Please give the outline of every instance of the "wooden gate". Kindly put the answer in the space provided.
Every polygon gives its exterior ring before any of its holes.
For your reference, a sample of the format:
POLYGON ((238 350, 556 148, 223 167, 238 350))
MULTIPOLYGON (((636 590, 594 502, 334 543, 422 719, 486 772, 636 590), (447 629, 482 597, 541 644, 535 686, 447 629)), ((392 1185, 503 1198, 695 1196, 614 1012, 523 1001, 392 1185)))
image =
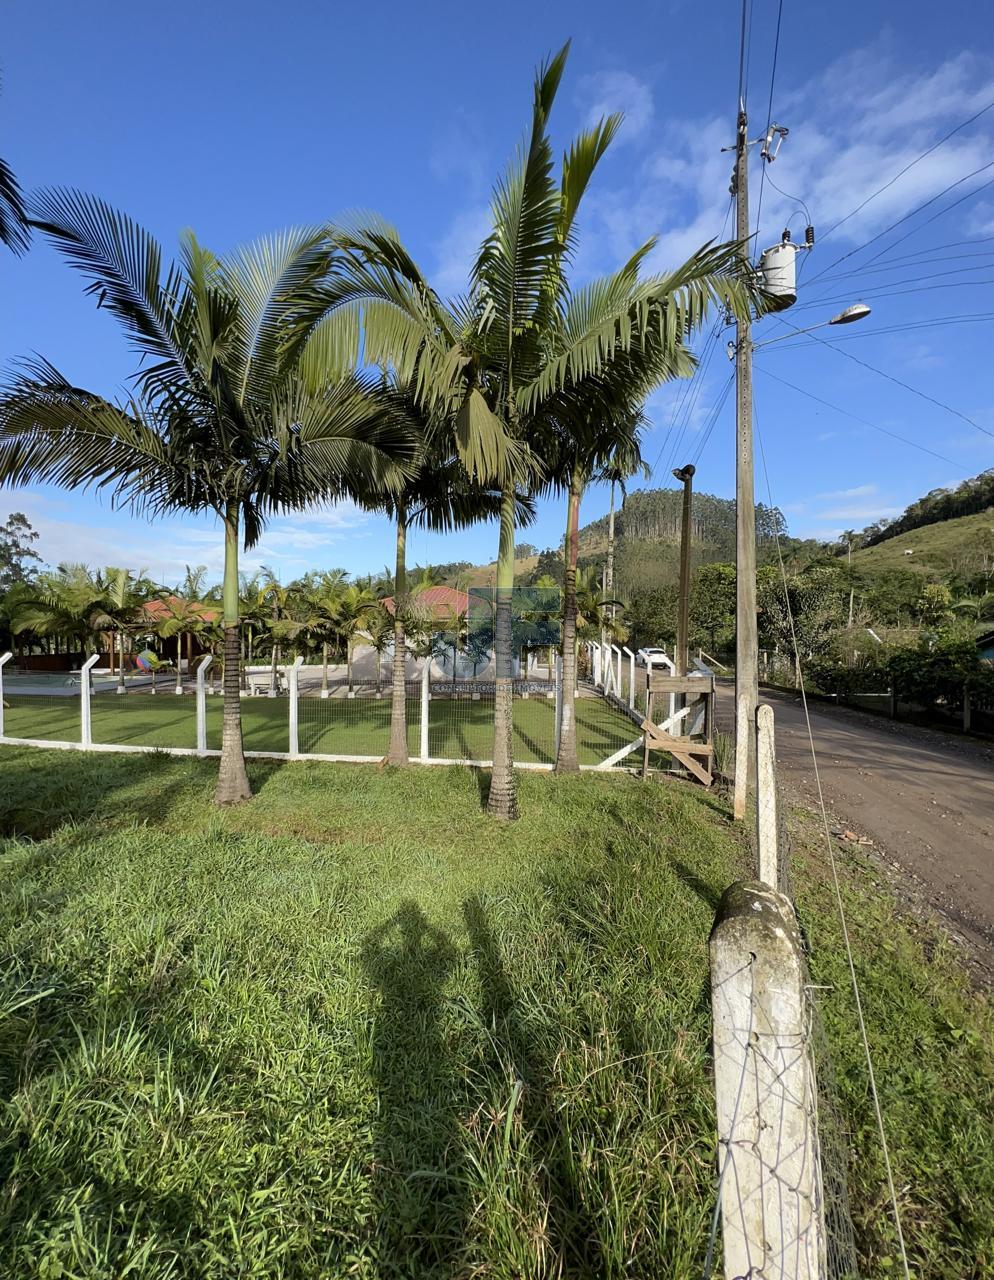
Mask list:
POLYGON ((713 779, 714 676, 675 676, 658 673, 651 668, 647 672, 647 711, 641 727, 644 735, 643 778, 648 775, 650 750, 666 752, 706 786, 711 786, 713 779), (676 708, 658 725, 654 720, 654 704, 659 697, 666 696, 668 705, 671 694, 676 708))

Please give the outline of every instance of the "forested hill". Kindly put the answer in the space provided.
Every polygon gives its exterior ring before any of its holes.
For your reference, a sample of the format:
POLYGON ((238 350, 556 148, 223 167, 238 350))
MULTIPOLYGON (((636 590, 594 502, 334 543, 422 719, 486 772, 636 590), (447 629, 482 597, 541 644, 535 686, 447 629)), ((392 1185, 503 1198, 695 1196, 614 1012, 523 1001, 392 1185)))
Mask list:
POLYGON ((994 507, 994 469, 989 469, 972 478, 964 481, 954 488, 935 489, 909 505, 902 515, 890 521, 882 520, 868 526, 852 539, 854 546, 870 547, 916 529, 985 511, 994 507))
MULTIPOLYGON (((616 517, 616 536, 620 539, 679 544, 682 512, 682 488, 638 490, 628 495, 616 517)), ((700 492, 693 495, 693 541, 700 549, 707 548, 711 559, 733 558, 735 547, 735 501, 700 492)), ((756 508, 757 543, 772 542, 775 536, 786 537, 787 531, 785 519, 779 510, 760 503, 756 508)), ((593 555, 607 546, 609 516, 605 516, 585 526, 580 532, 580 555, 593 555)))

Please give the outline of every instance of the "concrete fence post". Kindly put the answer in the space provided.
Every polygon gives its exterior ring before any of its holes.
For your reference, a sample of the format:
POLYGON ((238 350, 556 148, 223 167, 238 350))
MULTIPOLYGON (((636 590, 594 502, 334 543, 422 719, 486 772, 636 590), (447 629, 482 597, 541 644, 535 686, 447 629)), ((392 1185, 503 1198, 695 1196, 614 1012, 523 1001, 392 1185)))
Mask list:
POLYGON ((626 645, 623 649, 623 653, 628 655, 629 661, 629 679, 628 702, 629 708, 634 708, 635 704, 635 687, 636 655, 626 645))
POLYGON ((299 754, 299 673, 304 660, 303 655, 298 655, 288 670, 289 720, 289 755, 296 758, 299 754))
POLYGON ((81 745, 85 748, 92 747, 92 723, 91 704, 92 698, 91 669, 100 660, 100 654, 94 654, 82 665, 80 678, 81 698, 81 745))
POLYGON ((596 688, 602 684, 601 674, 602 667, 601 648, 599 644, 595 642, 591 642, 591 649, 593 657, 593 682, 596 688))
POLYGON ((213 661, 213 655, 209 654, 204 656, 196 672, 196 747, 198 754, 203 755, 207 753, 206 700, 206 686, 205 681, 206 673, 213 661))
POLYGON ((426 762, 429 757, 429 721, 430 699, 430 658, 425 660, 421 677, 420 722, 420 759, 426 762))
POLYGON ((561 654, 557 653, 555 659, 555 698, 554 721, 554 750, 556 761, 558 757, 561 735, 563 704, 563 664, 561 654))
POLYGON ((748 882, 732 885, 721 898, 710 940, 710 954, 720 1199, 725 1280, 747 1276, 775 1276, 780 1280, 822 1280, 827 1273, 826 1239, 817 1122, 817 1099, 800 935, 790 900, 764 884, 748 882))
POLYGON ((12 652, 8 651, 0 656, 0 739, 4 736, 5 731, 4 720, 3 681, 3 669, 13 656, 12 652))
POLYGON ((758 879, 774 889, 779 889, 778 876, 778 843, 779 837, 775 745, 774 711, 771 705, 764 704, 757 708, 756 717, 757 800, 756 806, 757 824, 758 879))

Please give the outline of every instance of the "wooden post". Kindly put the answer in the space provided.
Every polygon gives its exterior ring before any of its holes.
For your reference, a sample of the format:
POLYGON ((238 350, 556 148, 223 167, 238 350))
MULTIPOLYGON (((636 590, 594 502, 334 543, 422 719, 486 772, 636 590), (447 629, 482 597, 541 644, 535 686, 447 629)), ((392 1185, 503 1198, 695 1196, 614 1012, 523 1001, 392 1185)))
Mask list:
POLYGON ((963 696, 962 721, 962 727, 965 732, 970 731, 972 720, 972 711, 970 689, 964 685, 963 696))
POLYGON ((764 704, 757 707, 756 720, 758 880, 774 889, 778 889, 778 823, 774 723, 774 712, 772 706, 764 704))

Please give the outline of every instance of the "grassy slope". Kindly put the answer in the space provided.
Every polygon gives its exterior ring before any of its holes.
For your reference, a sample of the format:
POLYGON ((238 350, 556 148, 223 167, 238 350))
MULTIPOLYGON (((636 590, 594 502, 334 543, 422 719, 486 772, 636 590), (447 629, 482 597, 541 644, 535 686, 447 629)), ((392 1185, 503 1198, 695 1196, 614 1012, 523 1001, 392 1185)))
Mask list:
POLYGON ((994 507, 986 511, 930 525, 901 534, 872 547, 862 549, 853 553, 853 563, 862 570, 877 571, 899 568, 915 570, 925 574, 948 572, 955 559, 975 547, 977 538, 982 531, 994 529, 994 507), (912 549, 916 554, 909 556, 904 555, 905 549, 912 549))
MULTIPOLYGON (((700 1273, 714 1192, 706 941, 719 889, 741 873, 745 858, 720 801, 687 788, 606 777, 521 776, 522 822, 501 829, 480 813, 479 778, 471 771, 254 763, 255 801, 230 813, 211 810, 212 764, 191 759, 98 757, 3 748, 0 781, 5 1020, 0 1046, 0 1178, 4 1185, 0 1270, 5 1277, 214 1276, 692 1276, 700 1273)), ((928 931, 902 923, 862 865, 845 872, 864 993, 917 1276, 982 1277, 994 1268, 994 1169, 983 1153, 994 1103, 991 1012, 928 931)), ((824 1005, 842 1101, 855 1133, 852 1191, 868 1275, 884 1274, 891 1251, 876 1144, 824 867, 806 858, 794 869, 816 950, 814 981, 834 986, 824 1005)))

